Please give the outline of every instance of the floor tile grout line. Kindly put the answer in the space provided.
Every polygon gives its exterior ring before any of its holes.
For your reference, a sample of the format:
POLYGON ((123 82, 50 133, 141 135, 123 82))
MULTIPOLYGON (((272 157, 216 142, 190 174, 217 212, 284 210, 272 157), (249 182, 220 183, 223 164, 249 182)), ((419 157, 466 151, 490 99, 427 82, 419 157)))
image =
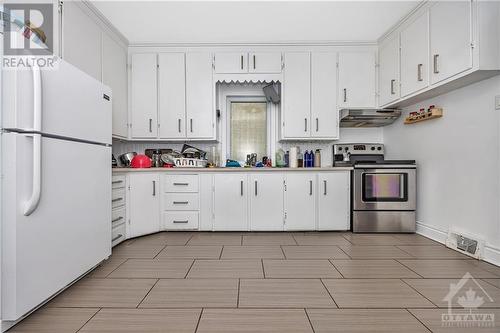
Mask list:
POLYGON ((265 259, 261 258, 261 265, 263 274, 263 278, 266 279, 265 269, 264 268, 264 264, 263 260, 265 259))
MULTIPOLYGON (((126 258, 125 261, 124 261, 109 273, 103 278, 109 278, 109 276, 124 264, 129 261, 130 258, 126 258)), ((92 278, 91 276, 90 278, 92 278)))
POLYGON ((400 261, 402 259, 393 259, 397 262, 403 266, 416 274, 423 279, 425 278, 424 276, 418 273, 400 261))
POLYGON ((222 259, 222 255, 224 250, 224 245, 222 245, 219 256, 218 260, 221 260, 222 259))
POLYGON ((137 305, 137 306, 134 308, 139 309, 139 307, 144 301, 151 292, 156 285, 157 285, 160 280, 161 279, 157 279, 153 285, 142 299, 137 305))
POLYGON ((183 246, 188 246, 189 241, 194 237, 194 233, 192 234, 191 235, 187 240, 183 246))
POLYGON ((354 258, 349 255, 341 246, 337 246, 348 258, 349 259, 353 260, 354 258))
POLYGON ((152 259, 157 259, 157 258, 160 254, 162 252, 166 249, 168 245, 166 243, 162 248, 152 259))
POLYGON ((287 259, 285 252, 283 248, 283 245, 280 245, 280 248, 283 254, 284 258, 284 260, 288 260, 287 259))
POLYGON ((311 327, 312 333, 315 333, 314 327, 308 313, 306 308, 304 308, 304 311, 307 318, 311 327))
POLYGON ((329 296, 330 296, 334 303, 337 308, 340 308, 336 301, 335 300, 333 296, 330 292, 328 288, 326 286, 322 278, 319 279, 321 283, 325 289, 329 296))
POLYGON ((432 333, 433 331, 423 322, 414 314, 407 308, 404 309, 419 322, 430 332, 432 333))
POLYGON ((341 272, 335 265, 335 264, 331 261, 336 259, 328 259, 328 261, 341 276, 344 280, 345 278, 345 277, 341 272))
POLYGON ((237 301, 236 308, 239 308, 240 293, 241 279, 242 278, 238 278, 238 286, 237 297, 237 301))
POLYGON ((405 279, 400 279, 400 281, 401 281, 412 289, 432 304, 437 308, 439 308, 439 305, 438 305, 433 302, 428 298, 420 292, 415 288, 405 281, 405 279))
POLYGON ((201 320, 203 314, 204 308, 201 308, 200 314, 198 319, 197 324, 195 328, 194 333, 196 333, 198 330, 201 320))
POLYGON ((187 279, 187 277, 190 271, 194 265, 194 264, 196 260, 197 259, 191 259, 193 260, 191 264, 184 277, 184 279, 187 279))
POLYGON ((104 308, 99 308, 83 325, 77 330, 74 332, 76 333, 80 332, 84 326, 86 326, 100 311, 104 308))

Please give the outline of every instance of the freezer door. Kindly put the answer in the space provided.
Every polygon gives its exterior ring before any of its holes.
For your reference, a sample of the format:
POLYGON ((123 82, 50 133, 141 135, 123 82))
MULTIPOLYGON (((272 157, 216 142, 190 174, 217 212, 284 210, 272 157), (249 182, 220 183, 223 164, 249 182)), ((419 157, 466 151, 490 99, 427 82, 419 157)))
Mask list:
POLYGON ((25 134, 4 133, 1 138, 2 142, 2 167, 4 176, 2 182, 2 233, 1 237, 2 255, 2 310, 2 320, 16 320, 23 316, 109 256, 111 252, 111 169, 109 163, 112 148, 108 147, 42 137, 41 187, 40 200, 36 208, 29 216, 25 216, 25 203, 30 198, 35 185, 33 181, 33 138, 25 134))
POLYGON ((109 88, 65 61, 60 60, 55 70, 40 69, 40 77, 32 70, 2 70, 2 78, 4 83, 2 89, 2 107, 3 111, 2 128, 27 131, 38 131, 47 134, 101 143, 111 144, 112 122, 112 113, 111 92, 109 88), (41 93, 40 106, 41 129, 34 125, 37 103, 35 97, 38 86, 41 93))

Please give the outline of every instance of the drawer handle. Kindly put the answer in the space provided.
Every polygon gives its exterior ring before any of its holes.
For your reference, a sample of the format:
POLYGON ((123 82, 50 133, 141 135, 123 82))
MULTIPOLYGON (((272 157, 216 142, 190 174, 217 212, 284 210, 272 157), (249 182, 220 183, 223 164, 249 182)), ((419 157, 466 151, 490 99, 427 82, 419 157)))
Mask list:
POLYGON ((124 236, 122 234, 118 234, 117 236, 112 239, 112 243, 113 242, 121 238, 122 237, 124 236))
POLYGON ((189 203, 188 201, 173 201, 173 204, 181 204, 185 205, 189 203))
POLYGON ((116 202, 123 200, 123 198, 121 197, 113 199, 112 200, 113 203, 116 202))
POLYGON ((112 184, 118 184, 123 182, 123 180, 119 180, 115 181, 112 181, 112 184))
POLYGON ((187 186, 190 184, 188 183, 173 183, 174 186, 187 186))
POLYGON ((174 220, 173 223, 182 224, 188 223, 190 221, 186 220, 174 220))
POLYGON ((112 220, 112 223, 122 220, 124 218, 121 216, 117 218, 112 220))

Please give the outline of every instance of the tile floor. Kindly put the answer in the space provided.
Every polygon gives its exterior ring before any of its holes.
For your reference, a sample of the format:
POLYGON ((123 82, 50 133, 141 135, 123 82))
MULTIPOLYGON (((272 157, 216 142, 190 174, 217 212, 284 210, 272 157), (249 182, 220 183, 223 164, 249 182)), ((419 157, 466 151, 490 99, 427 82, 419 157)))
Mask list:
POLYGON ((500 267, 471 259, 419 235, 371 235, 332 232, 290 233, 211 233, 165 232, 129 240, 114 248, 112 257, 88 275, 15 327, 9 332, 58 333, 93 332, 236 333, 253 333, 406 332, 500 332, 500 267), (448 303, 453 314, 464 314, 463 304, 476 300, 472 314, 491 314, 492 321, 480 328, 445 327, 441 316, 448 313, 448 303), (449 302, 445 299, 452 285, 468 272, 473 276, 449 302))

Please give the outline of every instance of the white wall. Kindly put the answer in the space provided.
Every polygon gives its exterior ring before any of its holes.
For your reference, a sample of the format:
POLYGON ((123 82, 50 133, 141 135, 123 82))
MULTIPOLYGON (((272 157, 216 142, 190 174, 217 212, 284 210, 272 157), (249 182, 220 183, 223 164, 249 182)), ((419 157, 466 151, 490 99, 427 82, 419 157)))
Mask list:
POLYGON ((487 245, 484 258, 500 264, 500 243, 499 200, 500 180, 499 175, 500 167, 499 110, 494 109, 494 95, 500 95, 500 75, 492 78, 448 93, 407 108, 405 113, 433 105, 443 108, 444 114, 443 118, 410 125, 403 125, 403 116, 396 123, 384 128, 384 139, 388 159, 416 159, 418 166, 418 194, 417 213, 418 229, 441 239, 450 227, 457 227, 464 231, 485 238, 487 245))

